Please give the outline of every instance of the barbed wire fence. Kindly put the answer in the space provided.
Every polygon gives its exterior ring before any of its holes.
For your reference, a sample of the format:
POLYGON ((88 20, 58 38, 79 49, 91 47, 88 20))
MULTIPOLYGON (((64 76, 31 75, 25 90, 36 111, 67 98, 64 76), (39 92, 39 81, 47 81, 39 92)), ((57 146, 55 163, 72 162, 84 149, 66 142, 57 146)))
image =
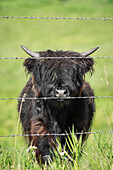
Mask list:
POLYGON ((83 17, 39 17, 41 16, 37 17, 29 16, 31 17, 20 16, 22 17, 16 16, 0 16, 0 19, 48 19, 53 20, 51 19, 56 20, 105 20, 103 21, 109 20, 113 20, 113 18, 103 17, 105 18, 99 18, 87 17, 89 18, 83 17))
MULTIPOLYGON (((33 100, 31 99, 36 100, 58 100, 58 98, 56 97, 38 97, 40 98, 32 97, 20 98, 16 97, 18 98, 0 98, 0 100, 23 100, 21 99, 28 100, 33 100)), ((105 99, 109 98, 107 99, 113 98, 113 96, 86 96, 82 97, 63 97, 65 98, 62 97, 63 100, 67 100, 78 99, 97 99, 95 98, 99 99, 101 98, 105 99)))
MULTIPOLYGON (((46 134, 27 134, 13 135, 0 135, 0 137, 21 137, 25 136, 23 137, 36 136, 51 136, 49 135, 54 136, 67 136, 73 134, 71 133, 59 133, 61 134, 55 133, 50 133, 46 134)), ((80 132, 74 133, 74 135, 78 135, 91 134, 100 134, 113 133, 113 131, 105 131, 101 132, 97 131, 98 132, 80 132)))
MULTIPOLYGON (((51 60, 56 59, 90 59, 88 58, 97 59, 112 59, 113 57, 108 56, 102 57, 96 56, 98 57, 78 57, 80 58, 76 57, 41 57, 37 58, 38 61, 39 60, 46 60, 47 59, 51 60)), ((15 59, 13 60, 20 59, 26 59, 29 57, 0 57, 0 59, 15 59)), ((36 59, 36 58, 30 58, 32 59, 36 59)))
MULTIPOLYGON (((83 17, 52 17, 35 17, 31 16, 29 17, 21 16, 23 17, 15 16, 0 16, 0 19, 41 19, 58 20, 101 20, 105 21, 109 20, 113 20, 113 18, 106 18, 108 17, 101 18, 97 18, 87 17, 89 18, 83 17)), ((48 135, 55 136, 67 136, 72 134, 70 133, 59 133, 61 134, 55 133, 49 133, 47 134, 22 134, 16 135, 18 134, 10 135, 0 135, 0 138, 11 137, 19 137, 26 136, 24 137, 33 136, 44 136, 42 135, 50 136, 48 135)), ((97 59, 95 58, 102 59, 113 59, 113 57, 107 56, 102 57, 104 56, 98 57, 100 56, 92 57, 62 57, 58 56, 60 57, 39 57, 38 60, 40 60, 45 59, 43 60, 50 59, 48 60, 55 59, 79 59, 83 58, 86 59, 90 58, 97 59)), ((21 99, 28 100, 58 100, 58 98, 54 97, 43 97, 37 98, 32 97, 28 98, 29 97, 24 98, 17 97, 13 98, 0 98, 0 102, 2 100, 23 100, 21 99)), ((84 97, 69 97, 61 98, 65 100, 66 99, 70 100, 71 99, 101 99, 99 98, 108 99, 112 99, 113 97, 113 96, 88 96, 84 97)), ((108 133, 112 134, 113 132, 113 131, 98 131, 94 132, 80 132, 74 133, 75 135, 92 134, 104 134, 108 133)), ((29 57, 0 57, 0 59, 16 59, 14 60, 22 59, 26 59, 29 57)), ((34 59, 36 58, 32 58, 30 59, 34 59)))

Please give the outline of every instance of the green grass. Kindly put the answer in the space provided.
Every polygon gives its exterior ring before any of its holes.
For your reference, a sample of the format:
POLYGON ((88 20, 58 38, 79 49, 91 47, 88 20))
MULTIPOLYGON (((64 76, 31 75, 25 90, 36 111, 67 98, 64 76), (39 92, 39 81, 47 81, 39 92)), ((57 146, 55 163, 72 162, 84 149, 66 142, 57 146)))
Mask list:
MULTIPOLYGON (((91 56, 113 56, 113 21, 111 20, 106 21, 94 20, 57 20, 27 19, 0 19, 0 57, 27 57, 20 47, 20 43, 35 51, 51 49, 54 50, 72 50, 80 52, 99 46, 101 48, 91 56)), ((15 0, 0 0, 0 16, 45 16, 49 17, 53 16, 64 17, 113 17, 113 5, 112 0, 87 0, 87 2, 83 0, 80 1, 76 0, 38 0, 25 0, 21 1, 15 0)), ((113 168, 111 164, 112 154, 111 146, 112 138, 112 134, 102 134, 101 136, 97 135, 90 135, 86 143, 83 154, 79 161, 80 165, 79 164, 80 169, 104 169, 108 169, 113 168)), ((24 60, 0 60, 0 98, 5 97, 18 97, 27 80, 22 64, 24 60)), ((0 138, 1 152, 1 167, 7 169, 11 169, 10 167, 14 165, 16 169, 26 169, 30 166, 38 167, 37 163, 32 166, 28 158, 30 157, 26 154, 27 144, 21 136, 17 138, 0 138)), ((95 96, 104 96, 108 95, 113 96, 113 59, 95 59, 95 71, 92 77, 89 75, 86 76, 87 81, 90 83, 95 92, 95 96)), ((18 118, 17 107, 17 100, 10 100, 8 101, 0 101, 0 135, 5 135, 18 133, 22 134, 21 126, 17 127, 18 118)), ((113 129, 113 99, 96 99, 96 110, 95 117, 93 122, 92 131, 109 131, 113 129)), ((65 161, 59 166, 58 162, 54 161, 53 168, 58 169, 63 168, 67 165, 65 161)))
POLYGON ((4 169, 33 169, 31 170, 37 169, 41 170, 42 168, 47 169, 59 169, 57 170, 64 169, 62 170, 69 169, 77 170, 84 169, 82 170, 89 169, 94 169, 96 168, 97 170, 104 169, 112 169, 113 167, 113 161, 112 144, 112 140, 108 134, 99 134, 91 135, 90 138, 90 142, 86 144, 84 144, 84 147, 81 155, 81 141, 82 140, 78 141, 77 140, 73 133, 72 134, 72 138, 73 144, 69 139, 68 143, 71 147, 70 149, 71 153, 71 157, 66 151, 65 153, 61 155, 61 151, 62 153, 60 142, 57 152, 54 151, 55 155, 52 162, 50 160, 50 164, 49 166, 45 165, 41 165, 37 164, 37 162, 35 158, 35 153, 32 151, 36 151, 33 148, 29 149, 29 152, 27 151, 28 149, 26 145, 24 146, 19 146, 15 148, 11 147, 10 148, 5 150, 1 147, 0 148, 0 157, 1 167, 4 169), (72 162, 74 163, 72 165, 71 161, 72 162), (71 150, 72 147, 72 152, 71 150))

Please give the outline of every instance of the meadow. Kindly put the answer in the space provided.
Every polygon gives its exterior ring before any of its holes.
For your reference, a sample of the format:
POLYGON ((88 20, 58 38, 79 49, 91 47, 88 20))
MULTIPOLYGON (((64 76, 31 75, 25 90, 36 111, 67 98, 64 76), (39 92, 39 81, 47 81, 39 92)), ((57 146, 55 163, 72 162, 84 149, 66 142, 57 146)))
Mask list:
MULTIPOLYGON (((35 51, 48 50, 46 49, 59 50, 71 50, 81 52, 100 46, 99 50, 92 54, 92 57, 110 56, 113 57, 113 20, 64 20, 30 19, 4 19, 0 18, 0 57, 27 57, 27 56, 20 47, 21 44, 35 51)), ((16 0, 0 0, 0 16, 24 16, 61 17, 92 17, 96 18, 113 17, 113 4, 112 0, 94 0, 96 1, 89 0, 85 1, 71 0, 31 0, 24 0, 20 1, 16 0)), ((78 151, 78 155, 76 157, 74 165, 69 164, 65 159, 61 163, 59 158, 55 159, 50 167, 44 166, 44 169, 89 169, 113 169, 113 153, 112 148, 113 138, 113 134, 109 133, 101 134, 90 135, 84 147, 82 157, 79 156, 80 155, 79 150, 80 144, 74 146, 76 151, 78 151)), ((27 154, 26 150, 28 147, 24 137, 10 137, 6 138, 0 138, 0 169, 42 169, 32 158, 33 157, 32 152, 27 154)), ((9 59, 5 60, 0 59, 0 98, 12 98, 18 97, 22 89, 29 78, 26 74, 23 67, 23 59, 19 60, 13 60, 9 59)), ((86 80, 90 83, 95 92, 95 96, 113 96, 113 58, 109 59, 95 59, 94 73, 91 77, 89 73, 86 77, 86 80)), ((22 134, 21 124, 19 121, 17 109, 17 100, 0 100, 0 135, 22 134)), ((96 105, 96 111, 92 127, 92 131, 113 131, 113 99, 104 99, 95 99, 96 105)), ((75 137, 72 139, 76 141, 75 137)))

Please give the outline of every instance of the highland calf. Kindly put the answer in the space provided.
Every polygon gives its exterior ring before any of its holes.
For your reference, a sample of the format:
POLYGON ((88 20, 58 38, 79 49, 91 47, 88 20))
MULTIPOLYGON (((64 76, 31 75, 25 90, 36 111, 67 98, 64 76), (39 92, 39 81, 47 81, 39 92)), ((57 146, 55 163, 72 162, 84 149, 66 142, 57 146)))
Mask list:
MULTIPOLYGON (((25 134, 43 134, 38 136, 29 136, 28 140, 29 144, 37 147, 36 152, 36 157, 37 161, 41 160, 42 164, 43 163, 47 162, 50 157, 52 160, 52 151, 55 146, 56 140, 56 136, 50 136, 52 134, 68 133, 71 131, 74 125, 74 132, 86 132, 90 129, 95 110, 95 106, 94 99, 89 98, 94 95, 94 93, 90 86, 85 80, 85 75, 88 71, 92 73, 93 69, 94 62, 92 58, 86 58, 98 49, 98 47, 90 50, 86 52, 81 53, 70 51, 54 51, 50 50, 39 52, 34 52, 30 50, 23 46, 21 46, 25 52, 33 58, 28 58, 24 61, 24 65, 29 74, 31 72, 31 76, 29 80, 22 91, 20 97, 23 98, 39 98, 30 100, 26 99, 19 100, 18 109, 25 134), (44 57, 61 57, 63 58, 51 59, 44 59, 44 57), (90 97, 86 99, 82 98, 70 99, 68 97, 90 97), (39 99, 43 97, 49 97, 49 100, 39 99), (49 136, 44 134, 51 134, 49 136), (71 59, 67 59, 68 56, 71 59)), ((61 140, 62 149, 66 142, 66 137, 62 135, 61 140)), ((82 137, 83 141, 86 139, 85 133, 82 137)))

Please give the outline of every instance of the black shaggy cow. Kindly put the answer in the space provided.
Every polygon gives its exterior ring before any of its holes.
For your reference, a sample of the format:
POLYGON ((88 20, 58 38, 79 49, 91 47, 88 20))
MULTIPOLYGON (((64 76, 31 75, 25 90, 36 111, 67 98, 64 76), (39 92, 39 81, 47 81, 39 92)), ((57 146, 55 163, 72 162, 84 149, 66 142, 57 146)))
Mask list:
MULTIPOLYGON (((29 145, 31 144, 37 147, 36 152, 36 157, 38 162, 40 158, 42 163, 45 163, 50 157, 52 160, 52 150, 55 146, 56 140, 56 136, 50 136, 54 133, 70 133, 74 125, 75 132, 87 132, 91 125, 95 110, 95 106, 94 99, 89 98, 94 95, 94 93, 90 86, 85 80, 85 73, 89 71, 92 73, 93 69, 94 62, 92 58, 88 58, 86 57, 96 51, 98 47, 90 50, 86 52, 81 53, 70 51, 56 51, 49 50, 42 52, 34 52, 30 50, 23 46, 21 46, 25 52, 33 58, 28 58, 24 61, 24 65, 29 74, 31 72, 31 76, 29 80, 22 91, 20 97, 23 98, 35 98, 30 100, 26 99, 19 100, 18 109, 23 127, 24 133, 31 134, 43 134, 38 136, 29 136, 29 145), (89 97, 86 99, 82 98, 70 99, 67 97, 89 97), (46 59, 43 57, 50 57, 48 58, 57 57, 62 57, 64 58, 50 59, 46 59), (39 99, 45 97, 49 97, 49 100, 39 99), (68 56, 71 59, 67 59, 68 56), (52 96, 55 99, 51 99, 52 96), (44 134, 50 134, 50 135, 46 135, 44 134)), ((61 139, 61 143, 62 147, 64 147, 66 140, 64 135, 61 139)), ((83 136, 83 142, 86 138, 85 134, 83 136)))

